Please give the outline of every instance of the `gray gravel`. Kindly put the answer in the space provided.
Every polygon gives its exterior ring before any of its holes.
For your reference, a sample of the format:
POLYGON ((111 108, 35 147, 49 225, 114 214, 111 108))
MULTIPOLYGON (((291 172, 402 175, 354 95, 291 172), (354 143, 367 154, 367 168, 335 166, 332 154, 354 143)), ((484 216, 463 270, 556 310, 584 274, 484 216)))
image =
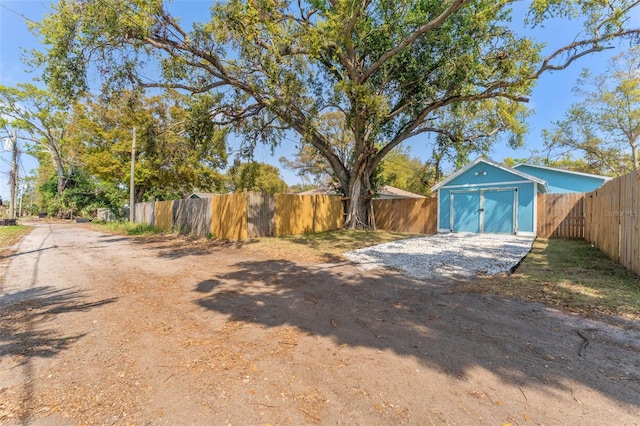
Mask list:
POLYGON ((524 256, 531 250, 534 238, 509 235, 452 233, 400 240, 348 252, 344 255, 364 270, 383 268, 399 270, 409 277, 420 279, 436 278, 469 277, 477 275, 491 275, 503 272, 508 272, 519 263, 524 256))

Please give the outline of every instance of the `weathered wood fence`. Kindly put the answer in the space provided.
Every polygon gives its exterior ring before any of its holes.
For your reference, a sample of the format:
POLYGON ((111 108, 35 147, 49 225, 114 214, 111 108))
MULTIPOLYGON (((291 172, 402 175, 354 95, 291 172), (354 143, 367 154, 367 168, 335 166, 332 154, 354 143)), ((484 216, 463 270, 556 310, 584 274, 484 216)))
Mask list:
MULTIPOLYGON (((166 230, 175 230, 182 233, 216 237, 233 240, 242 240, 265 236, 297 235, 338 229, 342 227, 344 218, 342 198, 338 196, 320 195, 268 194, 256 192, 247 192, 234 194, 216 195, 210 198, 137 203, 135 207, 135 219, 137 223, 144 223, 166 230)), ((437 200, 432 198, 394 199, 374 200, 374 210, 377 228, 399 232, 431 234, 436 232, 437 200)))
MULTIPOLYGON (((235 240, 242 240, 264 236, 294 235, 327 231, 341 228, 344 218, 341 196, 280 194, 275 195, 253 192, 219 195, 210 198, 138 203, 134 206, 136 222, 149 224, 162 229, 235 240)), ((610 181, 595 191, 585 194, 538 194, 537 237, 544 238, 583 239, 591 242, 615 261, 640 274, 640 172, 635 172, 610 181)), ((437 200, 433 198, 415 199, 388 199, 374 200, 373 206, 378 229, 409 233, 432 234, 437 231, 437 200)))
POLYGON ((253 192, 219 195, 201 199, 187 199, 136 204, 135 222, 148 224, 164 230, 175 230, 181 233, 216 237, 233 240, 242 240, 264 236, 293 235, 339 229, 342 225, 342 202, 340 196, 317 195, 299 196, 287 194, 279 194, 273 195, 253 192))

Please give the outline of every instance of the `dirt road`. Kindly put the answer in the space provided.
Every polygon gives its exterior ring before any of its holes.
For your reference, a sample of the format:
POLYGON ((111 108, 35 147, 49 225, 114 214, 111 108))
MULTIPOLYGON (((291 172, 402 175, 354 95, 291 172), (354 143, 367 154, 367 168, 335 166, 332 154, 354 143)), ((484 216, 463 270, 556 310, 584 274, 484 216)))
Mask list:
POLYGON ((640 323, 618 320, 605 323, 564 315, 537 304, 451 291, 453 283, 411 280, 392 272, 362 271, 347 264, 309 265, 219 243, 153 239, 145 241, 95 232, 84 226, 41 223, 23 240, 16 253, 0 261, 0 423, 38 425, 210 424, 214 425, 389 424, 522 424, 640 424, 640 323))

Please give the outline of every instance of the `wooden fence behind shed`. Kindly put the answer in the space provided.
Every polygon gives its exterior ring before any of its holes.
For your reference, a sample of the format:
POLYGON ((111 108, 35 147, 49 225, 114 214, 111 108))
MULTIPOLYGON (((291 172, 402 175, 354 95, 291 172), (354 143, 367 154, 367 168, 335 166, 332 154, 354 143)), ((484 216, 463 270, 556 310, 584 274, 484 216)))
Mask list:
POLYGON ((584 193, 566 193, 564 194, 538 194, 537 201, 537 236, 541 238, 564 239, 584 239, 585 221, 584 198, 584 193))
POLYGON ((437 198, 405 198, 403 199, 377 199, 373 201, 373 206, 376 224, 376 228, 384 230, 409 233, 430 234, 435 234, 437 231, 437 198))
POLYGON ((608 182, 600 188, 586 195, 586 226, 585 239, 593 244, 608 255, 612 259, 640 275, 640 171, 636 171, 608 182))

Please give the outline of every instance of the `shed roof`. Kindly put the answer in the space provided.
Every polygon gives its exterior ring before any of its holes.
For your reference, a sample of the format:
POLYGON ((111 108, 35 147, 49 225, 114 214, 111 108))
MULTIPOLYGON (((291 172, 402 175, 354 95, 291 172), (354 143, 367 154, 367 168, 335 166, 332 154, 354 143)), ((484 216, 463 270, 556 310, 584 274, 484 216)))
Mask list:
POLYGON ((547 186, 546 181, 537 177, 531 175, 488 159, 483 157, 479 157, 471 163, 456 172, 432 187, 432 191, 437 191, 437 190, 464 173, 479 163, 484 163, 490 166, 495 167, 504 171, 511 173, 524 179, 539 184, 546 192, 547 186))
POLYGON ((195 192, 186 197, 188 199, 196 199, 211 198, 220 194, 209 193, 199 192, 195 192))
POLYGON ((574 171, 546 166, 524 163, 520 163, 512 167, 515 169, 524 166, 535 168, 565 173, 575 175, 602 179, 606 181, 613 179, 612 177, 587 173, 574 171))
POLYGON ((403 190, 389 185, 385 185, 377 190, 377 196, 381 198, 426 198, 426 196, 403 190))

